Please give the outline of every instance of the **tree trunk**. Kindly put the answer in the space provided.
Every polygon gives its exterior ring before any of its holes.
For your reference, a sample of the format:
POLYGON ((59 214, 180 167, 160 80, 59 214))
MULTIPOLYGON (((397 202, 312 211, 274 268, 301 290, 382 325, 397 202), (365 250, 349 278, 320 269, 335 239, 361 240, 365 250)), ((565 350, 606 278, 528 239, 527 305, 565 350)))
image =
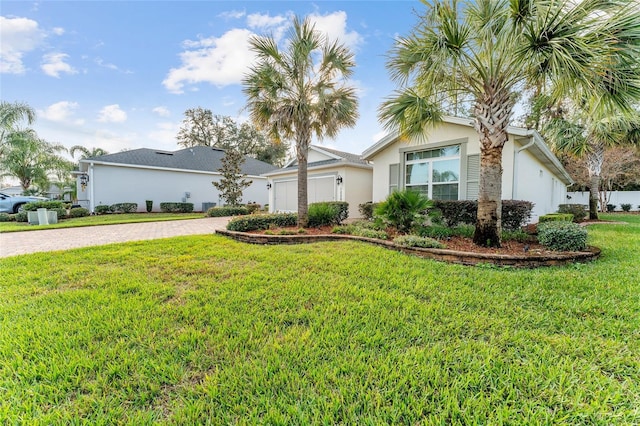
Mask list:
POLYGON ((308 176, 307 169, 309 144, 310 144, 308 132, 302 131, 300 137, 297 142, 296 150, 298 165, 298 227, 305 228, 308 226, 308 176))
POLYGON ((513 107, 513 100, 511 94, 497 83, 495 85, 487 84, 482 98, 476 100, 474 107, 474 126, 479 136, 480 146, 480 168, 477 216, 473 240, 476 245, 488 247, 501 247, 501 232, 502 160, 502 150, 508 139, 508 134, 506 130, 513 107))
POLYGON ((589 208, 589 220, 598 220, 598 206, 599 194, 600 178, 604 156, 605 147, 601 144, 592 143, 590 146, 591 150, 587 154, 587 163, 590 185, 589 208))
POLYGON ((501 247, 501 200, 502 168, 501 164, 502 156, 502 147, 481 151, 477 218, 473 240, 476 245, 490 247, 501 247))

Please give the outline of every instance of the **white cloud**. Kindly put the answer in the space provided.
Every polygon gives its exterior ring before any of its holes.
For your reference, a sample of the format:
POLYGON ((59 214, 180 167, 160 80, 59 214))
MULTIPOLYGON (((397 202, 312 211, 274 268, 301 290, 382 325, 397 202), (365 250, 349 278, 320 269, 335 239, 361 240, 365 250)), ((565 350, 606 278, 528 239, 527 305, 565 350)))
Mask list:
POLYGON ((153 108, 153 112, 162 117, 166 117, 170 116, 170 112, 168 108, 164 106, 160 106, 153 108))
POLYGON ((64 28, 58 27, 56 27, 52 29, 53 34, 60 36, 64 34, 65 32, 64 28))
POLYGON ((338 11, 327 15, 323 15, 313 14, 309 15, 309 19, 315 24, 315 29, 325 34, 329 40, 337 40, 355 51, 363 42, 363 38, 357 31, 347 31, 347 14, 343 11, 338 11))
POLYGON ((184 46, 188 49, 180 54, 182 65, 178 68, 172 68, 162 83, 169 92, 176 93, 183 93, 185 84, 193 84, 206 82, 220 87, 241 82, 242 77, 254 59, 254 53, 250 50, 248 40, 254 34, 246 29, 232 29, 218 38, 213 37, 196 41, 185 41, 184 46))
POLYGON ((219 16, 226 19, 239 19, 245 16, 246 14, 245 10, 241 11, 234 10, 230 11, 224 12, 218 15, 219 16))
POLYGON ((40 46, 46 34, 39 28, 37 22, 26 18, 6 18, 0 15, 0 39, 3 41, 0 44, 0 73, 20 74, 25 72, 25 67, 22 61, 24 55, 40 46))
POLYGON ((127 116, 126 112, 121 109, 118 104, 114 104, 103 107, 100 111, 98 117, 98 121, 101 122, 117 123, 127 121, 127 116))
POLYGON ((61 73, 74 74, 79 72, 67 63, 64 61, 70 56, 64 53, 52 53, 44 55, 43 59, 44 63, 40 66, 44 73, 53 77, 59 78, 61 73))
POLYGON ((281 26, 288 23, 289 17, 281 15, 273 16, 266 14, 253 13, 247 16, 247 24, 251 29, 267 30, 271 29, 275 27, 281 26))
POLYGON ((50 121, 75 124, 76 125, 80 125, 84 124, 84 120, 80 119, 73 119, 73 115, 74 115, 79 103, 67 101, 61 101, 48 106, 44 111, 38 111, 38 116, 50 121))

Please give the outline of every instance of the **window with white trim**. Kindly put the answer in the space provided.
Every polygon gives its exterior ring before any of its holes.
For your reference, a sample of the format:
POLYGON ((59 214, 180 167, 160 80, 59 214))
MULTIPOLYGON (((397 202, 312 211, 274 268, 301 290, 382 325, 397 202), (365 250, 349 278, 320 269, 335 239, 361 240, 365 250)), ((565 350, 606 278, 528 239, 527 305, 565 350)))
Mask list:
POLYGON ((430 199, 449 200, 455 200, 459 199, 460 162, 460 145, 455 145, 435 149, 410 152, 405 152, 405 188, 414 190, 422 193, 430 199))

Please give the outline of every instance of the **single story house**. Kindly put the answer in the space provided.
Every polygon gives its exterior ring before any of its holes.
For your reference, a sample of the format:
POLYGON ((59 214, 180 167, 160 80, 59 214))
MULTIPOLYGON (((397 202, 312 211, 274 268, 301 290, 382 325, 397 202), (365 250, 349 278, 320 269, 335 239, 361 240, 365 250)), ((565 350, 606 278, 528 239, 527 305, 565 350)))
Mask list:
MULTIPOLYGON (((106 155, 80 160, 77 182, 77 192, 78 202, 94 213, 96 205, 111 205, 116 203, 131 202, 137 203, 139 212, 146 211, 146 200, 153 200, 153 211, 160 211, 160 202, 193 202, 195 211, 205 211, 209 206, 223 204, 219 192, 211 182, 221 180, 220 170, 225 150, 204 146, 198 146, 174 151, 164 151, 144 148, 106 155)), ((254 202, 263 205, 268 202, 267 179, 261 174, 277 169, 272 165, 247 156, 240 170, 252 181, 251 185, 243 191, 243 203, 254 202)))
MULTIPOLYGON (((358 205, 372 200, 372 180, 373 166, 358 155, 319 146, 311 145, 309 149, 307 166, 308 174, 308 203, 327 201, 345 201, 349 203, 349 218, 355 218, 360 217, 358 205)), ((271 171, 263 174, 268 179, 269 197, 269 212, 297 212, 297 176, 298 166, 297 159, 293 158, 281 169, 271 171)))
MULTIPOLYGON (((473 120, 468 118, 445 117, 442 123, 425 130, 425 137, 409 141, 394 133, 387 135, 363 152, 362 158, 373 164, 372 200, 376 202, 384 200, 394 189, 412 188, 426 194, 430 199, 477 200, 480 162, 480 149, 479 138, 474 128, 473 120)), ((549 149, 540 134, 534 130, 508 126, 508 141, 503 148, 502 159, 503 174, 502 187, 502 199, 526 200, 534 203, 531 222, 536 222, 540 215, 557 211, 558 205, 567 202, 567 186, 574 182, 559 161, 549 149)))

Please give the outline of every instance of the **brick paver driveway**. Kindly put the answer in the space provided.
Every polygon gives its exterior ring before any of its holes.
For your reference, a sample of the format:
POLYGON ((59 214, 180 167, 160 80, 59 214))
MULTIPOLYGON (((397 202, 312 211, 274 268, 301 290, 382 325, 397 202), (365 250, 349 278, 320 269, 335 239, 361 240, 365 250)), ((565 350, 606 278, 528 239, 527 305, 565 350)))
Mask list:
POLYGON ((68 249, 82 247, 102 245, 113 243, 155 239, 186 235, 213 234, 215 230, 224 228, 230 218, 205 218, 197 219, 156 222, 95 226, 6 233, 0 233, 0 257, 6 257, 15 255, 68 249))

